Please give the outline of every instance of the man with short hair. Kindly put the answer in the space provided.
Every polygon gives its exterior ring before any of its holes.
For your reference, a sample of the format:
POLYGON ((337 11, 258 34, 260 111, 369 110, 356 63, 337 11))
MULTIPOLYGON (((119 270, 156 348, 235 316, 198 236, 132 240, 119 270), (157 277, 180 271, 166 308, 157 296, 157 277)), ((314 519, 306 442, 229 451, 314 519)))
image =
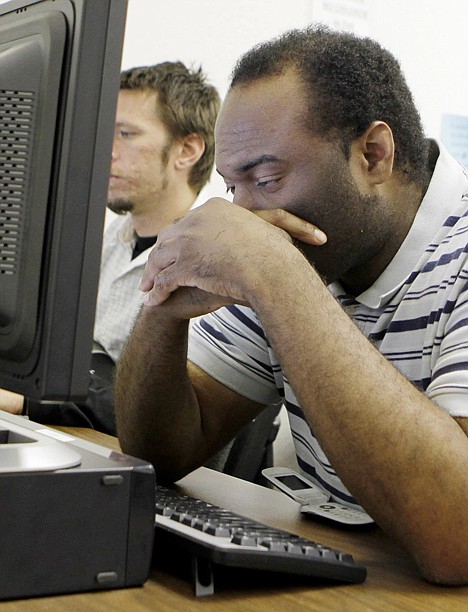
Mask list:
POLYGON ((216 89, 208 84, 201 69, 190 70, 180 62, 165 62, 154 66, 134 68, 122 73, 118 100, 108 197, 108 208, 119 215, 107 229, 103 246, 100 283, 94 336, 96 345, 101 345, 104 352, 116 362, 143 299, 137 286, 149 253, 161 229, 186 213, 193 205, 201 190, 209 180, 214 162, 214 128, 220 102, 216 89))
POLYGON ((85 403, 42 404, 5 391, 0 396, 0 407, 13 412, 28 413, 31 419, 43 423, 91 427, 112 434, 116 433, 112 396, 113 369, 143 299, 138 286, 149 253, 160 230, 175 219, 182 216, 193 206, 198 195, 210 177, 214 160, 214 126, 220 103, 218 91, 208 83, 202 69, 189 69, 181 62, 164 62, 157 65, 133 68, 122 72, 118 99, 108 194, 108 208, 119 215, 109 226, 104 235, 94 337, 89 395, 85 403))
POLYGON ((289 33, 256 47, 238 62, 216 125, 216 165, 234 199, 234 205, 219 198, 210 201, 161 231, 142 278, 144 305, 118 365, 115 393, 119 437, 124 450, 152 461, 161 480, 176 480, 206 461, 269 403, 285 399, 300 469, 338 501, 365 510, 414 557, 424 578, 436 583, 457 584, 468 582, 468 301, 467 296, 468 176, 442 146, 425 139, 417 110, 396 59, 373 41, 319 27, 289 33), (193 324, 188 342, 189 318, 207 315, 193 324))

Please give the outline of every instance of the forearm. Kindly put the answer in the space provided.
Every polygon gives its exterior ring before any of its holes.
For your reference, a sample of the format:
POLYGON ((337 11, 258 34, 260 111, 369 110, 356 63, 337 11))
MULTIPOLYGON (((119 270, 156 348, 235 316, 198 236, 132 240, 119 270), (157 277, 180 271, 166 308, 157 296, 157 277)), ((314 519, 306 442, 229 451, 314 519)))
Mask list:
POLYGON ((185 466, 192 461, 200 422, 198 406, 187 372, 186 358, 187 346, 188 321, 174 319, 164 314, 164 309, 144 306, 137 320, 117 366, 114 395, 118 436, 124 451, 148 460, 155 465, 159 477, 174 479, 188 470, 185 466))
POLYGON ((384 529, 393 534, 411 551, 426 576, 435 580, 462 582, 468 580, 468 514, 465 506, 468 495, 468 439, 456 422, 417 390, 368 342, 329 294, 323 284, 307 263, 296 258, 289 268, 295 272, 285 278, 280 288, 277 283, 264 282, 263 291, 256 291, 252 303, 279 358, 309 422, 329 459, 346 486, 384 529), (291 335, 291 329, 300 330, 300 334, 291 335))

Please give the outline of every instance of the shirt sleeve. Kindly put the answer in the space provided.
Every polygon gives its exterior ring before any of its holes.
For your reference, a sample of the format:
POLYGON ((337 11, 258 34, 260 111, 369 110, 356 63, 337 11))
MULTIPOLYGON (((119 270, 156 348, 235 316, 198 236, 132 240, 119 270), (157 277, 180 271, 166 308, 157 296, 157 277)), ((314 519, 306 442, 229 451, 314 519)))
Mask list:
POLYGON ((258 319, 251 309, 240 306, 229 306, 193 321, 190 325, 188 359, 221 383, 243 396, 266 405, 280 401, 281 394, 278 388, 278 375, 281 369, 275 359, 258 319))
POLYGON ((452 309, 448 316, 443 337, 441 341, 439 356, 433 370, 432 379, 426 390, 427 396, 434 401, 454 417, 468 417, 468 280, 465 289, 452 304, 452 309))

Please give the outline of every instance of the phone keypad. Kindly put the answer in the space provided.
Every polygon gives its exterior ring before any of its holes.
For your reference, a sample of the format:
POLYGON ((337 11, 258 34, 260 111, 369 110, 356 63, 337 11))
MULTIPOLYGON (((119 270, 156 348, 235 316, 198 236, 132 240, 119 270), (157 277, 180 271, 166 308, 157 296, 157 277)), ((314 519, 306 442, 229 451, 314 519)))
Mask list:
POLYGON ((371 517, 363 511, 361 511, 333 502, 328 502, 320 504, 303 506, 301 510, 304 513, 314 514, 343 524, 356 525, 364 525, 374 523, 371 517))

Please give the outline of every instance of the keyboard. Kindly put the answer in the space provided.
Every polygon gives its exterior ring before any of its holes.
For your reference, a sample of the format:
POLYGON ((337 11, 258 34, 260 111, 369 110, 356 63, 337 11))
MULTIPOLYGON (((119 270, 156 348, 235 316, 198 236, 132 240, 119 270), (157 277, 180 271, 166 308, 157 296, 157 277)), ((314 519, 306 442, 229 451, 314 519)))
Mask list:
POLYGON ((340 583, 359 583, 365 580, 367 572, 365 567, 356 563, 351 555, 288 532, 269 526, 194 497, 188 496, 158 485, 156 493, 155 534, 155 546, 157 551, 158 533, 164 536, 166 541, 184 549, 192 555, 192 574, 196 596, 212 595, 214 591, 213 565, 298 575, 340 583))

